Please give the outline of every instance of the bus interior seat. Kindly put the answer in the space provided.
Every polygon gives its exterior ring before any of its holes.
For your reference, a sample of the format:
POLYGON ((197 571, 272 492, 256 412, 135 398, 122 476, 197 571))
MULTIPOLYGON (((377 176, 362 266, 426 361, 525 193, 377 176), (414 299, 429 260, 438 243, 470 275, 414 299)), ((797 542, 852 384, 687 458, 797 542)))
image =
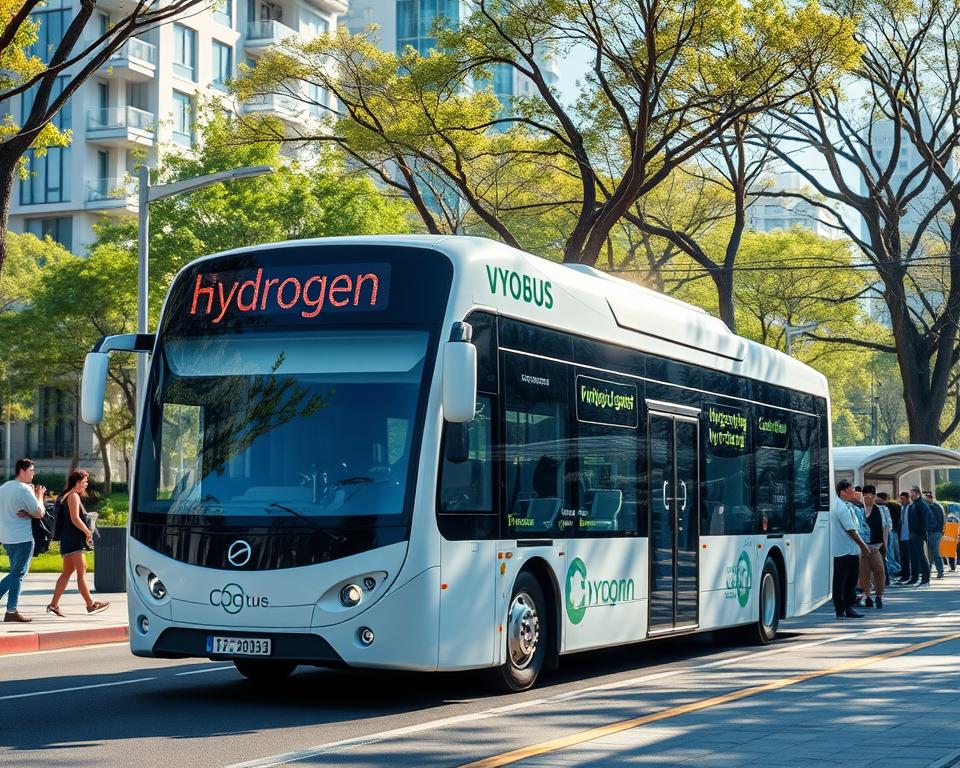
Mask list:
POLYGON ((593 493, 593 497, 590 509, 590 515, 596 523, 597 528, 614 529, 618 528, 618 520, 623 501, 623 494, 621 490, 611 489, 595 489, 593 493))
POLYGON ((478 483, 480 479, 480 461, 476 459, 469 459, 463 462, 454 463, 446 462, 443 468, 443 496, 441 500, 442 508, 446 510, 448 503, 455 499, 459 500, 456 509, 471 509, 478 499, 477 497, 478 483))
POLYGON ((530 518, 534 520, 534 528, 538 530, 552 530, 556 523, 561 507, 561 499, 557 497, 547 498, 536 497, 529 500, 527 506, 526 515, 530 518))

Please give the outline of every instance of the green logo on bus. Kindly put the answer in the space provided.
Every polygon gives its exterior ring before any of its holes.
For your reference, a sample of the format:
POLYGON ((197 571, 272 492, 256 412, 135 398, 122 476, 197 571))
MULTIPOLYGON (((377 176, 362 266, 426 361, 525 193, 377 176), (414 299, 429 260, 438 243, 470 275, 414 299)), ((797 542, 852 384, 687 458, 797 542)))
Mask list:
POLYGON ((725 598, 736 598, 741 607, 746 607, 752 587, 752 568, 748 553, 743 550, 735 567, 727 567, 725 598))
POLYGON ((566 604, 567 611, 570 621, 574 624, 579 624, 584 617, 586 610, 587 586, 587 572, 586 567, 582 560, 575 558, 571 563, 568 569, 565 586, 566 604))
POLYGON ((635 597, 635 585, 632 578, 588 580, 587 569, 582 559, 575 558, 568 568, 565 586, 565 601, 569 620, 574 624, 579 624, 584 618, 587 608, 602 605, 613 605, 620 602, 632 601, 635 597))

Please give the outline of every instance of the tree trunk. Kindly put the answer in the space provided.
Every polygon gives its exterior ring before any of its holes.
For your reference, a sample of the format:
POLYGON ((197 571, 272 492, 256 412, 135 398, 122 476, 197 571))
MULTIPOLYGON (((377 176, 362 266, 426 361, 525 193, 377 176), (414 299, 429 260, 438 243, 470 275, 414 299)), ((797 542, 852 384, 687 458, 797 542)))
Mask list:
POLYGON ((712 270, 710 274, 717 291, 720 319, 724 322, 732 333, 736 333, 736 323, 734 307, 734 277, 733 268, 724 266, 712 270))
POLYGON ((0 151, 0 274, 2 274, 5 258, 6 236, 9 212, 17 176, 17 164, 19 156, 11 158, 8 156, 13 153, 0 151))
POLYGON ((109 443, 105 439, 101 427, 94 427, 94 432, 97 438, 101 453, 101 457, 104 473, 104 494, 109 495, 112 491, 112 478, 111 465, 109 455, 109 443))

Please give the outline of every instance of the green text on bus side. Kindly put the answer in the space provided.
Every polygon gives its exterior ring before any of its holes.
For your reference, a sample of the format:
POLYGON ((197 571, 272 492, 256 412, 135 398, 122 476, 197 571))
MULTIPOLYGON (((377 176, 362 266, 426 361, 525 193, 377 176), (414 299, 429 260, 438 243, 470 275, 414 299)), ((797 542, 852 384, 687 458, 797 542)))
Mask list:
POLYGON ((630 578, 589 580, 584 562, 579 558, 575 558, 569 566, 565 583, 565 603, 569 620, 574 624, 579 624, 584 618, 587 608, 613 604, 635 600, 635 587, 634 580, 630 578))
POLYGON ((745 447, 747 431, 747 421, 746 416, 735 410, 723 410, 710 406, 707 413, 709 426, 708 431, 708 441, 711 447, 724 447, 737 449, 742 451, 745 447))
POLYGON ((492 294, 497 294, 540 307, 547 309, 552 309, 554 302, 551 282, 539 278, 535 278, 502 268, 485 265, 489 288, 492 294))

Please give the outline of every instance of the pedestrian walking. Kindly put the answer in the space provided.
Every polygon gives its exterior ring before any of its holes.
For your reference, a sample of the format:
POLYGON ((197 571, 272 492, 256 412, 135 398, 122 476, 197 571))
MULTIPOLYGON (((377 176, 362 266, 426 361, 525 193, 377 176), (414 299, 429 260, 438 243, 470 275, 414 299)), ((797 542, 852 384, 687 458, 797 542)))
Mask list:
POLYGON ((876 487, 870 484, 863 486, 862 493, 865 520, 868 526, 867 551, 860 559, 858 584, 865 597, 864 606, 882 609, 883 605, 882 597, 885 585, 885 573, 883 561, 886 540, 889 530, 883 508, 876 503, 876 487), (874 596, 871 598, 871 586, 874 596))
POLYGON ((0 486, 0 541, 7 553, 10 563, 9 573, 0 582, 0 598, 7 594, 7 604, 4 622, 29 622, 33 620, 20 613, 18 607, 20 592, 33 555, 34 541, 31 518, 41 518, 44 513, 43 496, 45 489, 41 486, 35 490, 32 484, 35 471, 33 462, 26 458, 20 458, 15 463, 15 478, 0 486))
POLYGON ((932 491, 924 491, 924 498, 933 513, 933 519, 928 521, 928 548, 931 565, 931 569, 936 568, 938 580, 944 577, 944 568, 942 558, 940 554, 940 543, 942 539, 945 521, 945 515, 943 507, 935 500, 932 491))
POLYGON ((859 534, 859 522, 854 512, 857 493, 849 480, 841 480, 836 484, 837 498, 833 506, 832 517, 831 547, 834 560, 833 593, 833 602, 837 619, 860 618, 863 615, 853 610, 859 566, 859 555, 869 556, 869 548, 859 534))
POLYGON ((924 549, 927 539, 927 529, 925 521, 934 515, 922 497, 920 488, 914 485, 909 492, 911 501, 906 514, 908 519, 911 572, 913 579, 910 585, 924 587, 930 585, 930 567, 924 549))
POLYGON ((46 609, 48 613, 61 617, 65 616, 60 608, 59 603, 72 574, 76 573, 77 587, 86 604, 87 613, 94 614, 106 610, 110 603, 94 601, 91 595, 85 578, 86 566, 84 558, 84 544, 88 548, 92 547, 92 533, 88 516, 80 500, 80 496, 85 496, 88 483, 88 474, 85 470, 75 469, 68 477, 65 488, 58 501, 58 516, 56 527, 59 534, 61 552, 63 559, 62 571, 57 580, 52 598, 46 609))
POLYGON ((876 497, 887 507, 890 518, 890 531, 887 537, 885 559, 887 570, 887 585, 889 586, 892 579, 901 576, 900 535, 902 512, 901 504, 890 499, 886 492, 879 492, 876 497))

